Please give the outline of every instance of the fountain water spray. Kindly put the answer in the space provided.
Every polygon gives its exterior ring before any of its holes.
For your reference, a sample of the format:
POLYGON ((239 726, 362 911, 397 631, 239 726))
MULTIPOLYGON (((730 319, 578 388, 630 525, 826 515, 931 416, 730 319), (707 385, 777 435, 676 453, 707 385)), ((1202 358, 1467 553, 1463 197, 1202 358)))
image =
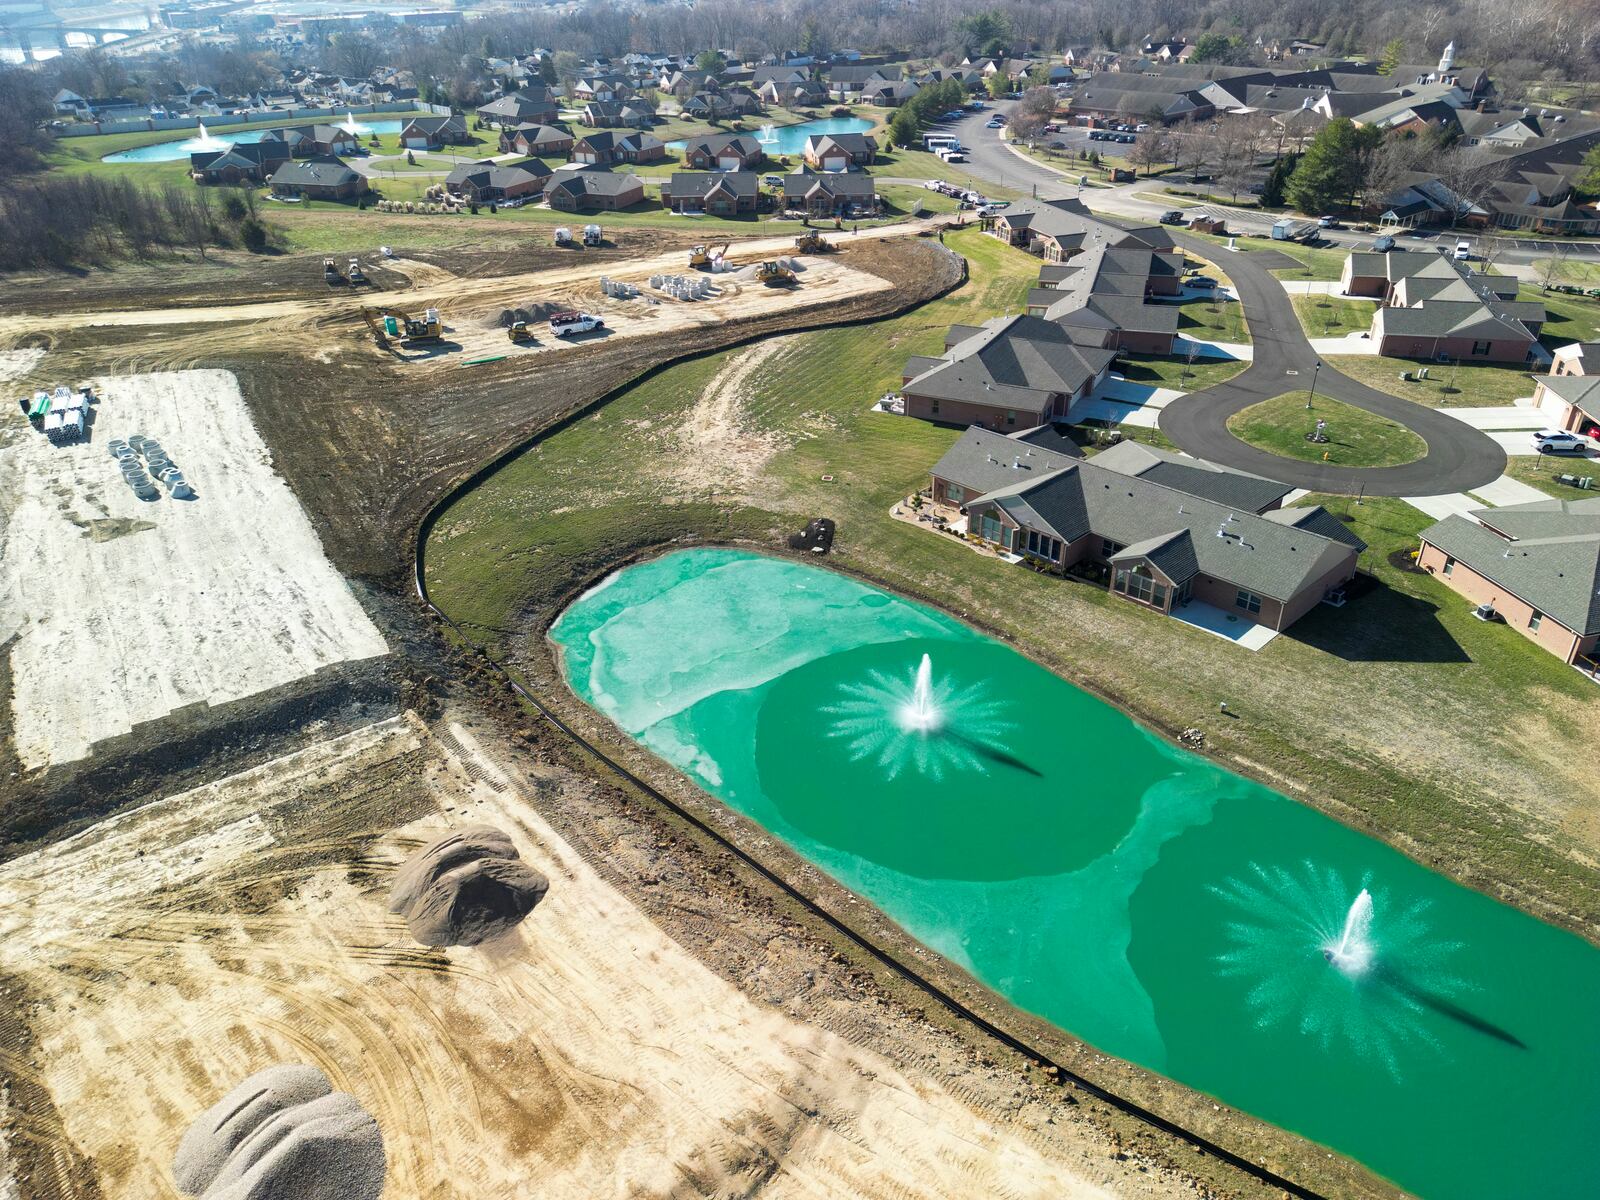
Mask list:
POLYGON ((1367 889, 1363 888, 1352 903, 1348 911, 1339 937, 1324 944, 1322 952, 1327 961, 1343 973, 1352 976, 1364 974, 1372 964, 1374 948, 1369 936, 1373 915, 1372 897, 1367 889))
POLYGON ((225 147, 227 143, 209 133, 203 122, 197 122, 198 135, 190 141, 192 148, 199 151, 212 150, 219 150, 225 147))
POLYGON ((937 731, 942 723, 942 713, 933 696, 931 656, 923 654, 916 675, 911 698, 902 706, 897 714, 897 722, 904 731, 926 734, 937 731))
POLYGON ((775 125, 772 123, 765 123, 760 126, 758 141, 762 144, 767 145, 776 144, 778 140, 775 131, 775 125))
POLYGON ((344 131, 354 136, 359 136, 368 131, 368 127, 356 121, 352 110, 347 110, 347 117, 340 127, 344 131))

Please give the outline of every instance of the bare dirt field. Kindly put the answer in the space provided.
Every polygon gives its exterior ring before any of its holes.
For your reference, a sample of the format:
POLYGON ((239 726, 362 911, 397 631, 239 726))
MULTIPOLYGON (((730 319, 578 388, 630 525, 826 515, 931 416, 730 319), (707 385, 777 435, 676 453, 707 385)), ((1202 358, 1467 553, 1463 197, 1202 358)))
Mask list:
POLYGON ((492 759, 461 724, 427 725, 406 714, 130 812, 0 868, 0 981, 13 1014, 0 1154, 0 1196, 171 1196, 170 1158, 187 1123, 246 1075, 278 1062, 309 1062, 360 1100, 382 1129, 389 1168, 385 1197, 598 1196, 1154 1196, 1189 1190, 1175 1176, 1111 1156, 1072 1121, 1021 1127, 981 1078, 904 1067, 863 1043, 752 1000, 700 963, 608 883, 527 802, 569 785, 560 774, 492 759), (525 860, 551 880, 550 894, 514 932, 474 949, 417 947, 384 903, 392 872, 416 848, 450 827, 480 822, 506 830, 525 860))
POLYGON ((386 642, 329 562, 303 509, 276 470, 232 375, 220 370, 97 378, 92 439, 57 447, 29 427, 13 405, 0 420, 0 475, 9 481, 0 496, 0 641, 9 644, 13 733, 18 757, 30 769, 82 758, 94 743, 193 703, 216 705, 283 685, 332 664, 386 654, 386 642), (107 444, 138 432, 157 439, 192 486, 194 498, 141 500, 124 481, 107 444))

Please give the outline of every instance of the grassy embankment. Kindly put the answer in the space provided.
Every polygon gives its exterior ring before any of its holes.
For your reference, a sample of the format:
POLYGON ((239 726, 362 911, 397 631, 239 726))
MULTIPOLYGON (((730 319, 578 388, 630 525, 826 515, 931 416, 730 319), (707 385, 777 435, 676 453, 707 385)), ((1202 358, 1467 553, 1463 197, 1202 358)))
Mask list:
POLYGON ((1329 397, 1310 398, 1308 391, 1295 391, 1248 407, 1228 418, 1227 427, 1234 436, 1251 445, 1275 454, 1303 461, 1325 461, 1348 467, 1386 467, 1414 461, 1427 454, 1426 442, 1405 427, 1329 397), (1306 438, 1319 420, 1326 422, 1325 432, 1330 440, 1325 443, 1312 442, 1306 438))
POLYGON ((573 589, 625 555, 675 537, 774 539, 819 514, 839 521, 836 563, 984 622, 1051 667, 1167 730, 1202 724, 1220 761, 1250 770, 1488 890, 1584 920, 1600 919, 1600 882, 1583 860, 1600 854, 1595 786, 1569 766, 1600 733, 1590 684, 1508 628, 1472 620, 1469 606, 1430 576, 1398 567, 1430 518, 1396 500, 1328 502, 1372 548, 1360 560, 1371 577, 1341 610, 1318 608, 1258 655, 1129 605, 1088 584, 1043 577, 970 552, 956 539, 890 518, 890 508, 918 485, 958 431, 870 411, 872 400, 899 381, 906 356, 936 352, 951 321, 974 322, 1018 303, 1038 264, 977 234, 949 239, 972 260, 972 281, 950 296, 901 317, 862 327, 798 334, 663 369, 513 460, 443 514, 428 545, 428 576, 435 600, 500 651, 527 652, 527 631, 554 614, 573 589), (734 427, 729 442, 708 448, 692 442, 696 407, 734 427), (1218 699, 1227 699, 1235 720, 1216 721, 1218 699), (1514 737, 1483 738, 1488 728, 1515 731, 1514 737))

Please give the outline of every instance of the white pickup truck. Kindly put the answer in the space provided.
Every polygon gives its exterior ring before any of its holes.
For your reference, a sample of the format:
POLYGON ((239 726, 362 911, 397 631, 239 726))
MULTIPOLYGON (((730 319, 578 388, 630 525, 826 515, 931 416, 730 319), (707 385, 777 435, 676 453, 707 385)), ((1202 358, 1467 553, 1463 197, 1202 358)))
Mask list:
POLYGON ((549 330, 555 337, 563 337, 586 333, 605 326, 602 319, 594 315, 581 312, 560 312, 552 315, 549 320, 549 330))

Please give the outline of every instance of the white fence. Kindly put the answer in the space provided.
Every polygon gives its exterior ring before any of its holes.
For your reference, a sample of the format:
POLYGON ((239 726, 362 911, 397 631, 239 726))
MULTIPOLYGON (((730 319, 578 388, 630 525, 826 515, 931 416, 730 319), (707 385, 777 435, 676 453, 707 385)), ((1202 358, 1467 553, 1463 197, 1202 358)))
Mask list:
POLYGON ((450 115, 449 106, 420 104, 406 101, 381 104, 341 106, 337 108, 314 108, 199 117, 149 118, 134 120, 72 124, 56 130, 58 137, 76 137, 102 134, 194 129, 203 121, 210 132, 239 125, 265 122, 280 123, 341 117, 348 113, 358 114, 431 112, 435 115, 450 115))

